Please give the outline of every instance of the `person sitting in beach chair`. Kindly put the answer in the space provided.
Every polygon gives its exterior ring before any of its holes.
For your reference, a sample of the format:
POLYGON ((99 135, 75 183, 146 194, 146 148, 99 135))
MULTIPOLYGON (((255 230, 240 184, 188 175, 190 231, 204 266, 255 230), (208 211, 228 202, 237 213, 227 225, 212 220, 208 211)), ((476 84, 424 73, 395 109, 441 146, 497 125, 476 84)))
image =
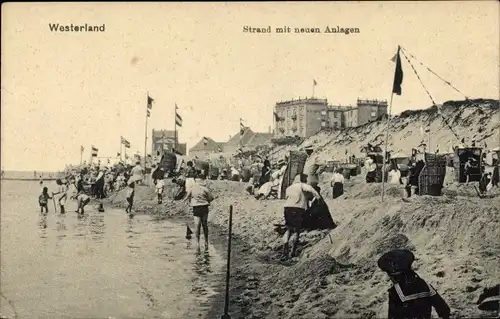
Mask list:
POLYGON ((397 249, 386 253, 378 259, 378 265, 380 269, 388 274, 393 285, 389 290, 389 296, 388 319, 405 319, 409 318, 422 319, 431 319, 432 311, 433 307, 440 318, 448 319, 450 316, 450 308, 447 304, 434 288, 419 277, 411 267, 414 260, 414 255, 410 251, 397 249))
POLYGON ((255 194, 256 199, 266 199, 270 197, 268 196, 272 196, 276 198, 278 197, 278 190, 279 186, 281 183, 282 177, 287 167, 286 165, 282 165, 280 169, 275 171, 271 175, 270 181, 262 185, 258 190, 256 196, 255 194))

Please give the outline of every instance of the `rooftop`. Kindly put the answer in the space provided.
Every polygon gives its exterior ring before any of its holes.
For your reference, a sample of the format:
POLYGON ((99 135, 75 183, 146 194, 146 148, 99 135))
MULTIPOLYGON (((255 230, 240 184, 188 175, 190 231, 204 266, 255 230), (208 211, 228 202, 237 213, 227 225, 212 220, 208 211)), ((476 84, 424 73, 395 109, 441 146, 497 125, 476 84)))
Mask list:
POLYGON ((276 103, 276 106, 283 106, 300 104, 304 103, 311 104, 319 104, 324 105, 328 103, 327 100, 328 99, 309 98, 305 97, 306 98, 300 98, 300 96, 297 100, 293 99, 288 101, 280 101, 276 103))

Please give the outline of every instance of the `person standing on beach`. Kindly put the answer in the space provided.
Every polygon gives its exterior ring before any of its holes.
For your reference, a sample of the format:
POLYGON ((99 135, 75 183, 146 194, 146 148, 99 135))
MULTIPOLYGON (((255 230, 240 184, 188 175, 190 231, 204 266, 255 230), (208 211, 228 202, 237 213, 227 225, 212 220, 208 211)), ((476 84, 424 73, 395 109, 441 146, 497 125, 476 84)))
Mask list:
POLYGON ((190 188, 195 184, 196 171, 194 167, 194 165, 192 161, 187 161, 186 165, 186 169, 184 173, 185 177, 185 184, 186 192, 189 192, 190 188))
POLYGON ((135 193, 135 183, 133 180, 128 182, 128 186, 126 196, 126 200, 128 204, 126 211, 127 214, 132 217, 133 215, 132 210, 133 206, 133 202, 135 193))
POLYGON ((465 184, 468 185, 470 180, 470 172, 472 167, 471 163, 471 159, 469 158, 465 164, 464 167, 464 172, 466 179, 466 180, 465 184))
POLYGON ((410 251, 397 249, 386 253, 378 260, 378 265, 381 270, 387 273, 393 285, 389 290, 389 296, 388 319, 405 319, 409 318, 422 319, 432 319, 432 308, 434 308, 440 318, 447 319, 450 317, 450 308, 447 304, 434 288, 419 277, 411 267, 414 260, 414 255, 410 251))
POLYGON ((311 185, 318 193, 320 193, 319 182, 319 178, 320 168, 321 164, 317 155, 313 155, 314 149, 312 144, 307 144, 304 149, 308 156, 309 163, 305 166, 303 171, 307 176, 307 184, 311 185))
POLYGON ((60 208, 60 212, 61 214, 65 214, 65 205, 67 198, 68 187, 67 187, 66 183, 63 183, 61 179, 56 179, 56 184, 58 185, 58 189, 56 193, 52 193, 53 196, 58 194, 57 199, 60 208))
POLYGON ((132 179, 137 183, 138 182, 143 181, 144 177, 143 173, 143 169, 140 164, 140 161, 136 161, 136 164, 132 169, 130 173, 131 176, 129 177, 132 179))
POLYGON ((330 184, 332 188, 332 195, 333 199, 337 198, 342 195, 343 195, 344 189, 343 184, 344 186, 344 176, 340 173, 340 169, 336 169, 335 172, 332 177, 330 184))
POLYGON ((188 190, 184 201, 189 202, 192 209, 195 222, 195 230, 197 239, 198 249, 200 245, 200 238, 201 226, 203 230, 205 242, 205 250, 207 250, 209 245, 208 238, 208 221, 209 207, 210 203, 215 199, 211 192, 208 188, 206 184, 206 175, 200 175, 198 181, 188 190))
POLYGON ((160 165, 155 170, 152 175, 153 184, 155 185, 155 191, 157 195, 158 203, 158 204, 162 204, 163 193, 165 184, 164 181, 165 173, 160 165))
POLYGON ((292 250, 291 257, 295 256, 301 228, 304 215, 309 206, 308 201, 312 197, 317 200, 321 200, 321 196, 311 185, 304 183, 307 178, 304 174, 298 174, 291 185, 286 190, 286 201, 284 205, 284 213, 285 225, 287 229, 283 239, 284 241, 283 253, 285 258, 288 257, 289 249, 289 242, 291 236, 292 238, 292 250))
POLYGON ((105 184, 105 176, 104 171, 103 169, 99 169, 99 171, 95 181, 95 190, 97 199, 102 199, 106 197, 105 194, 104 188, 105 184))

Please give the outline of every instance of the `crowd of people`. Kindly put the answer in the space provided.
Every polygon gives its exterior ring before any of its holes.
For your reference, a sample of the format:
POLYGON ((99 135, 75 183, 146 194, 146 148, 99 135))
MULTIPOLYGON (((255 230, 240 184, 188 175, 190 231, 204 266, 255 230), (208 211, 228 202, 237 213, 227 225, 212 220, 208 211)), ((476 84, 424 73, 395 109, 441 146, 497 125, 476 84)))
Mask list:
MULTIPOLYGON (((174 171, 165 171, 160 159, 154 165, 149 179, 138 161, 135 166, 119 164, 114 166, 85 165, 78 170, 68 173, 65 178, 56 180, 57 188, 52 194, 40 181, 41 189, 39 200, 42 213, 48 213, 48 199, 54 199, 58 204, 61 213, 65 213, 65 204, 68 198, 76 199, 78 203, 77 213, 83 214, 85 206, 90 202, 91 198, 102 199, 112 192, 126 188, 126 199, 128 204, 125 210, 132 218, 136 185, 144 184, 155 189, 158 204, 162 204, 166 177, 171 176, 180 189, 174 198, 188 205, 194 219, 196 241, 200 247, 201 231, 203 231, 205 248, 209 245, 208 218, 211 204, 215 199, 205 180, 211 176, 210 163, 196 160, 177 163, 174 171)), ((320 221, 327 228, 335 228, 319 185, 319 176, 326 167, 316 155, 312 145, 306 145, 304 149, 307 155, 307 165, 293 177, 293 182, 286 186, 283 197, 280 193, 289 162, 288 158, 281 159, 272 164, 269 159, 255 156, 243 167, 231 166, 220 171, 217 179, 247 182, 246 190, 258 200, 268 199, 272 195, 284 199, 283 206, 284 229, 283 238, 283 259, 296 256, 300 233, 307 228, 312 215, 322 216, 316 212, 327 212, 320 221)), ((381 257, 378 263, 379 267, 388 274, 393 286, 389 291, 389 318, 404 318, 411 313, 419 318, 429 318, 433 306, 441 318, 449 318, 450 308, 433 287, 429 285, 410 268, 414 258, 412 252, 396 250, 387 253, 381 257)), ((403 174, 395 161, 390 161, 387 176, 387 183, 404 185, 410 196, 418 191, 418 173, 422 168, 423 160, 410 163, 407 174, 403 174)), ((333 172, 329 185, 332 189, 332 199, 340 197, 344 192, 345 173, 343 169, 336 167, 333 172)), ((367 182, 372 182, 379 168, 369 156, 364 163, 367 182)))

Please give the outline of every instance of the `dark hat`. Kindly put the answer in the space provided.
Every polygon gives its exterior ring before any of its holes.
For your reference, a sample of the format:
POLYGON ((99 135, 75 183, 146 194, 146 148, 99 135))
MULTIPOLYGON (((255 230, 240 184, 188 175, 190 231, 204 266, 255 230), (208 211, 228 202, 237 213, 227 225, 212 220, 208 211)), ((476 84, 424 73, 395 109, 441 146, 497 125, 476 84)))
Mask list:
POLYGON ((491 296, 493 297, 489 297, 483 300, 478 306, 479 309, 485 311, 498 311, 500 308, 500 296, 491 296))
POLYGON ((390 274, 395 274, 406 271, 411 269, 411 266, 415 259, 413 253, 408 250, 404 250, 396 249, 398 250, 393 250, 384 254, 378 261, 378 265, 381 270, 390 274))

